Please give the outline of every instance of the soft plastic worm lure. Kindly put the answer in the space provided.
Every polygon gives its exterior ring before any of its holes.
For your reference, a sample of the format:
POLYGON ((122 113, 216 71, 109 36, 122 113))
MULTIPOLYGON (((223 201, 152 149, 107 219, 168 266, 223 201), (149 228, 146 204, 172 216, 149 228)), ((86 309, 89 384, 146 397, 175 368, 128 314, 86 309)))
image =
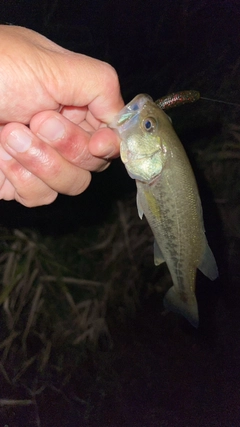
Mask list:
POLYGON ((181 91, 170 94, 160 98, 154 102, 158 105, 157 106, 164 110, 165 110, 176 107, 176 106, 180 106, 187 103, 191 103, 196 101, 200 99, 215 102, 221 103, 237 107, 240 107, 240 104, 219 100, 214 99, 200 96, 200 92, 193 90, 188 90, 184 91, 181 91))
POLYGON ((157 106, 164 110, 165 110, 178 106, 188 103, 191 103, 196 101, 200 99, 200 94, 198 91, 192 90, 185 90, 187 91, 182 91, 173 93, 160 98, 154 102, 158 105, 157 106))

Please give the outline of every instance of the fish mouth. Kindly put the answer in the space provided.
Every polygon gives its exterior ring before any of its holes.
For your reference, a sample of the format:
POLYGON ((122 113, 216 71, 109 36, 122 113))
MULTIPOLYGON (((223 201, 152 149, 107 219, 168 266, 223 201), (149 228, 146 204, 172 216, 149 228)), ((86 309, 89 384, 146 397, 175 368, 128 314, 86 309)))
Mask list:
POLYGON ((119 134, 121 135, 128 127, 132 125, 133 121, 137 121, 136 120, 138 116, 139 112, 136 108, 136 110, 131 110, 127 105, 116 115, 114 119, 108 126, 114 130, 119 134))
POLYGON ((121 136, 122 133, 128 129, 128 127, 133 125, 138 120, 139 114, 142 110, 147 101, 152 101, 152 99, 149 95, 143 94, 139 94, 141 95, 138 95, 130 102, 116 115, 114 119, 108 126, 113 129, 121 136))

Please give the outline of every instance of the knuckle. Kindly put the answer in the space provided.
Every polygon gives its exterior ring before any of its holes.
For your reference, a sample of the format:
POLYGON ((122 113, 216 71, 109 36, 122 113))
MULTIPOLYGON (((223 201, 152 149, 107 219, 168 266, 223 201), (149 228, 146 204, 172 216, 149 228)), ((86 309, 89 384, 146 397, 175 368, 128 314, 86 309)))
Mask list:
POLYGON ((28 193, 26 196, 17 194, 16 197, 16 201, 20 203, 24 206, 29 208, 36 207, 44 205, 48 205, 54 202, 57 197, 58 193, 53 190, 49 190, 46 195, 46 192, 43 192, 43 194, 38 194, 36 197, 36 193, 33 197, 30 197, 28 193))
POLYGON ((103 62, 103 70, 104 82, 106 86, 106 88, 112 92, 113 91, 119 90, 120 92, 120 85, 118 75, 114 67, 109 64, 105 62, 103 62))
POLYGON ((72 184, 65 192, 65 193, 71 196, 75 196, 80 194, 84 192, 88 187, 90 185, 91 179, 91 173, 87 171, 84 171, 84 175, 82 172, 80 175, 79 179, 76 179, 73 186, 72 184))

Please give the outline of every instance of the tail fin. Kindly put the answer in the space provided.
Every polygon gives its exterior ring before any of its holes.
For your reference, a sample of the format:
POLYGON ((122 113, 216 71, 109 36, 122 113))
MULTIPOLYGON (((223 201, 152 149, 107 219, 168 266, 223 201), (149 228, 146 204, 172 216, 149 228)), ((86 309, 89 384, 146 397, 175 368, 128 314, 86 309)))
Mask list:
POLYGON ((172 286, 168 291, 164 299, 164 303, 165 307, 171 311, 178 313, 184 316, 193 326, 197 328, 199 324, 198 307, 196 298, 194 293, 191 293, 186 299, 186 301, 184 301, 180 294, 179 289, 174 286, 172 286))

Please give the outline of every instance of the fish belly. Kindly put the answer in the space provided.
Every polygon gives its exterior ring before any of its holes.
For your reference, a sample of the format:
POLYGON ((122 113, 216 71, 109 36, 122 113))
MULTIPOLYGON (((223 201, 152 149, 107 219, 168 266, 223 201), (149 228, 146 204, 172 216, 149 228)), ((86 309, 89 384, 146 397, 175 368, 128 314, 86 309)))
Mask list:
POLYGON ((206 238, 203 225, 201 204, 196 183, 192 171, 188 169, 188 165, 184 167, 175 164, 170 166, 164 170, 154 183, 149 184, 137 181, 138 197, 138 210, 145 215, 154 235, 155 241, 155 252, 157 255, 156 265, 164 260, 167 264, 173 281, 173 287, 169 289, 165 297, 165 306, 172 311, 180 313, 188 319, 193 326, 198 327, 198 308, 195 293, 195 287, 196 271, 199 267, 204 274, 208 275, 211 279, 216 278, 217 272, 215 260, 209 247, 206 238), (207 251, 208 256, 204 256, 207 251))

